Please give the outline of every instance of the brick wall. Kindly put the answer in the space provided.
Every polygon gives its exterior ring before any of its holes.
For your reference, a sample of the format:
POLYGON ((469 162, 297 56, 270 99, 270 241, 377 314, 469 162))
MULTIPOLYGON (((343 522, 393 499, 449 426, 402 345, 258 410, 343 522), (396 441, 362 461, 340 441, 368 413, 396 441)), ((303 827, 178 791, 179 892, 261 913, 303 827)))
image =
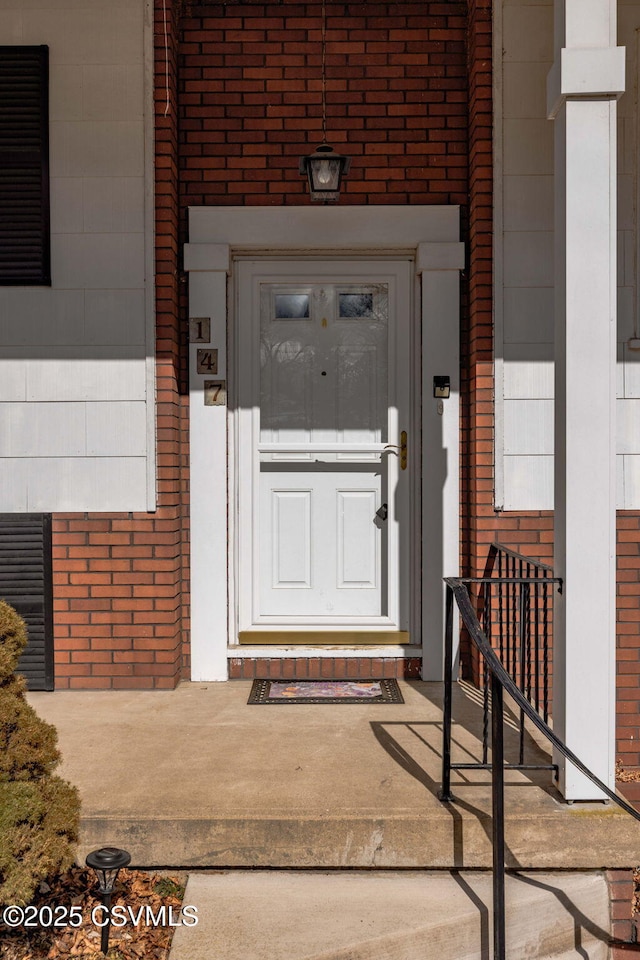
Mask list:
POLYGON ((630 951, 637 952, 637 929, 634 911, 637 893, 635 876, 637 871, 631 868, 607 870, 605 874, 609 890, 611 930, 611 960, 623 960, 629 955, 630 951))
POLYGON ((183 450, 185 409, 184 395, 185 367, 180 347, 178 250, 176 43, 177 23, 173 2, 166 0, 169 76, 165 70, 165 39, 162 3, 158 0, 154 34, 156 81, 156 329, 158 511, 153 514, 57 514, 53 520, 55 674, 57 688, 172 688, 181 676, 185 585, 185 500, 180 465, 186 457, 183 450), (169 88, 169 110, 166 99, 167 81, 169 88))
MULTIPOLYGON (((180 46, 181 104, 181 205, 264 204, 309 204, 305 180, 298 174, 298 159, 322 142, 322 4, 286 1, 279 3, 192 2, 186 6, 180 46)), ((351 172, 344 182, 340 204, 459 204, 464 208, 467 202, 467 121, 466 4, 461 2, 347 3, 326 0, 326 96, 327 140, 336 150, 352 157, 351 172)), ((416 660, 352 658, 308 659, 239 658, 230 662, 231 677, 316 677, 416 676, 416 660)))
MULTIPOLYGON (((326 0, 326 65, 327 139, 335 149, 352 157, 351 172, 345 181, 341 204, 404 203, 465 204, 467 191, 466 124, 466 4, 461 2, 347 3, 326 0)), ((298 175, 298 157, 315 149, 322 139, 321 78, 321 2, 304 3, 287 0, 276 4, 220 2, 189 4, 183 24, 181 51, 182 150, 181 179, 183 204, 308 204, 304 179, 298 175)))
POLYGON ((617 754, 625 768, 640 767, 640 556, 640 513, 627 511, 618 514, 617 529, 617 684, 616 722, 617 730, 617 754))

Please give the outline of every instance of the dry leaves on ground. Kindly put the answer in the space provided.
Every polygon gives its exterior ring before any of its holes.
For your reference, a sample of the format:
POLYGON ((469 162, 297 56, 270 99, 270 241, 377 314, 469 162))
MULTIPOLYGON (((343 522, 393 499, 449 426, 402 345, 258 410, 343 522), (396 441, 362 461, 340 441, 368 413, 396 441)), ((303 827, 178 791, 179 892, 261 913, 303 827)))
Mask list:
POLYGON ((619 758, 616 762, 615 773, 615 779, 619 782, 636 782, 640 781, 640 770, 636 769, 628 771, 624 769, 622 762, 619 758))
MULTIPOLYGON (((32 905, 39 911, 44 907, 80 907, 83 919, 81 926, 20 928, 12 929, 0 924, 0 960, 101 960, 104 956, 100 950, 101 930, 92 920, 92 911, 100 904, 95 873, 84 868, 74 867, 50 884, 43 884, 32 905)), ((115 887, 112 904, 125 906, 128 922, 122 926, 111 926, 108 960, 167 960, 175 927, 168 924, 177 921, 184 891, 179 879, 162 877, 137 870, 121 870, 115 887), (144 922, 149 910, 155 918, 160 917, 164 905, 164 925, 144 922), (131 915, 140 921, 134 923, 131 915)), ((39 915, 48 923, 49 910, 39 915)))

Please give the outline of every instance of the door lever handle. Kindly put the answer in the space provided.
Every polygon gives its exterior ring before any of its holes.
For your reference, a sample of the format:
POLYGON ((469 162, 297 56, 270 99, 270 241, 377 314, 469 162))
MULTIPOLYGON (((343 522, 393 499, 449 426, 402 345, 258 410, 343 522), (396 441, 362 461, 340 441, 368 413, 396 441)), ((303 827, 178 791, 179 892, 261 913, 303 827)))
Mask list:
POLYGON ((402 431, 400 437, 400 445, 386 444, 383 452, 394 453, 399 456, 401 469, 406 471, 408 456, 408 440, 407 431, 402 431))

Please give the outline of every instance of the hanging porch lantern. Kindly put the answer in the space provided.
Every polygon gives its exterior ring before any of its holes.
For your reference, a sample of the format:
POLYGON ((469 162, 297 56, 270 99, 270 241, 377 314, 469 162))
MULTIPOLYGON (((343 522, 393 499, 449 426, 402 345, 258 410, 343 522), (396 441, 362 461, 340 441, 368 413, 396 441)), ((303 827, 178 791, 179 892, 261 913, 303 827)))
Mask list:
POLYGON ((322 202, 333 202, 338 201, 342 177, 348 173, 350 165, 350 158, 335 152, 332 147, 323 142, 311 155, 300 157, 299 170, 300 174, 307 176, 310 190, 311 200, 322 202))

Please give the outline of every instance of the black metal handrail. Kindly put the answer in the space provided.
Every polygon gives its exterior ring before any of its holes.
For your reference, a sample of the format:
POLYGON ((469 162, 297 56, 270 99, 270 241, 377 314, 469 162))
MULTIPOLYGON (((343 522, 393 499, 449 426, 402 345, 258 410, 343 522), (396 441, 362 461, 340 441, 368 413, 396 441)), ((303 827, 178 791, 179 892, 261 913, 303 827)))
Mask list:
MULTIPOLYGON (((442 784, 438 798, 443 802, 454 802, 451 789, 451 746, 453 666, 453 607, 454 599, 470 638, 482 657, 490 677, 491 699, 491 764, 486 764, 492 775, 493 891, 494 942, 494 960, 505 960, 505 851, 504 828, 504 771, 505 767, 503 730, 504 712, 503 695, 505 691, 519 707, 522 718, 527 717, 558 751, 611 800, 637 820, 640 820, 640 813, 602 782, 553 731, 543 717, 534 708, 501 661, 481 626, 473 606, 467 584, 479 580, 471 578, 445 578, 446 590, 444 707, 443 724, 443 761, 442 784)), ((558 578, 548 577, 560 587, 558 578)))

